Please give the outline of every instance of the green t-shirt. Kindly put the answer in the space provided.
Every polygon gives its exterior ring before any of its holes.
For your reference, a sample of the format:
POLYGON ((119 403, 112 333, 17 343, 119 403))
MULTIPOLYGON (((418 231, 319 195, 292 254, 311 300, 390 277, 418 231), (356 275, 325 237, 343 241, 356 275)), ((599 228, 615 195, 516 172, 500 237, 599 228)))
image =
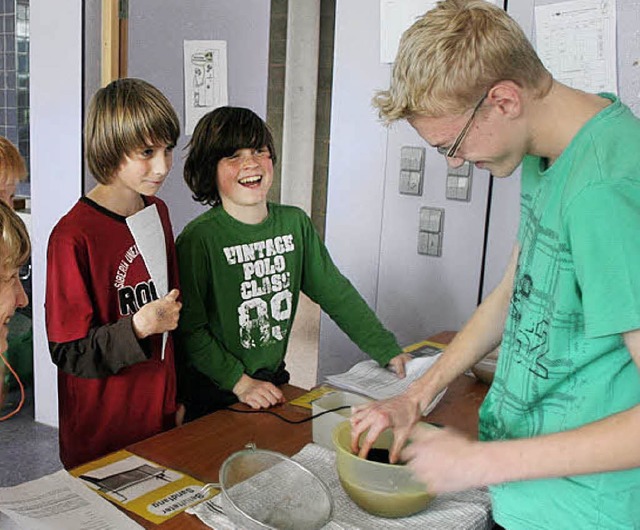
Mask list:
MULTIPOLYGON (((538 157, 528 157, 523 161, 518 266, 495 379, 480 412, 480 437, 486 441, 536 436, 575 428, 640 404, 640 375, 623 341, 622 333, 640 328, 640 121, 612 95, 603 95, 614 101, 584 125, 554 164, 546 170, 538 157)), ((637 528, 640 523, 640 468, 625 471, 543 480, 515 482, 491 487, 495 520, 508 529, 606 529, 637 528)))
POLYGON ((286 349, 301 290, 319 305, 360 348, 384 366, 401 351, 394 336, 386 330, 353 286, 337 269, 307 215, 299 208, 269 203, 269 216, 259 225, 247 225, 229 216, 221 206, 213 207, 187 225, 176 241, 178 256, 183 304, 178 333, 178 351, 187 358, 187 362, 225 390, 231 390, 242 374, 252 375, 259 369, 276 370, 285 357, 286 349))

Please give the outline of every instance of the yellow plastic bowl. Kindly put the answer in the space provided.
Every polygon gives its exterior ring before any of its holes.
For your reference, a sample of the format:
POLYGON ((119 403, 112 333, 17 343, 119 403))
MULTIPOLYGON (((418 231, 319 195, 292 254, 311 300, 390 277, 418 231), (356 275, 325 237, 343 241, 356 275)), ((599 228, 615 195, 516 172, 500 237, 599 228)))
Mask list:
MULTIPOLYGON (((352 500, 365 511, 378 516, 393 518, 409 516, 425 509, 434 497, 426 492, 425 485, 413 479, 411 472, 406 466, 388 464, 365 460, 351 453, 351 424, 346 420, 335 427, 332 438, 336 453, 336 465, 339 478, 342 486, 352 500)), ((383 449, 390 449, 393 439, 392 430, 386 430, 379 437, 373 447, 383 449)))

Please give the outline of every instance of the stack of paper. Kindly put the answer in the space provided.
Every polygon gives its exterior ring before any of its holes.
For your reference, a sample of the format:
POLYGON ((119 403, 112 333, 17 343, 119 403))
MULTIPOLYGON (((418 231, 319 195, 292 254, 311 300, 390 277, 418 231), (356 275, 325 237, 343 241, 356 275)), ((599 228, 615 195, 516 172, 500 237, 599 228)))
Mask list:
MULTIPOLYGON (((406 374, 405 378, 399 378, 388 369, 380 367, 376 361, 372 360, 363 361, 355 365, 348 371, 344 373, 326 377, 327 382, 334 387, 362 394, 377 400, 391 398, 404 392, 412 382, 421 377, 435 362, 441 354, 441 350, 431 348, 428 352, 422 351, 415 352, 419 355, 426 353, 426 355, 414 358, 406 364, 406 374)), ((440 400, 445 391, 443 390, 423 413, 425 415, 429 413, 440 400)))

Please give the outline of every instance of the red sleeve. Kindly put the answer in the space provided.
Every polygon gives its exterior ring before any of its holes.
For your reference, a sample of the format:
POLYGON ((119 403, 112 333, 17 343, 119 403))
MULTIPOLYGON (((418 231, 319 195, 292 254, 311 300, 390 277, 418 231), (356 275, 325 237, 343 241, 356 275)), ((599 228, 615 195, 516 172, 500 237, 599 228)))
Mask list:
POLYGON ((47 252, 47 274, 45 308, 48 341, 60 343, 82 338, 86 336, 91 326, 93 318, 93 307, 91 302, 87 255, 85 246, 79 241, 64 233, 62 229, 55 227, 50 237, 47 252))

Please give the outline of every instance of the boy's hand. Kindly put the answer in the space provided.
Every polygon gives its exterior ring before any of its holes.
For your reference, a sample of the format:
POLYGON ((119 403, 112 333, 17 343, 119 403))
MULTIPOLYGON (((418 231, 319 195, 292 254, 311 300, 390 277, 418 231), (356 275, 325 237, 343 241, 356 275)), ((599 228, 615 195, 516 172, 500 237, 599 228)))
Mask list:
POLYGON ((281 390, 271 383, 252 378, 244 373, 233 388, 233 393, 238 397, 239 401, 248 405, 254 409, 268 408, 279 403, 284 403, 285 399, 281 390))
POLYGON ((177 328, 180 310, 182 305, 177 299, 179 295, 178 289, 173 289, 164 297, 144 305, 133 317, 133 329, 138 339, 143 339, 151 335, 173 330, 177 328))
POLYGON ((413 358, 411 354, 407 353, 401 353, 395 357, 390 360, 387 366, 388 369, 396 374, 400 378, 404 378, 406 374, 405 364, 413 358))

